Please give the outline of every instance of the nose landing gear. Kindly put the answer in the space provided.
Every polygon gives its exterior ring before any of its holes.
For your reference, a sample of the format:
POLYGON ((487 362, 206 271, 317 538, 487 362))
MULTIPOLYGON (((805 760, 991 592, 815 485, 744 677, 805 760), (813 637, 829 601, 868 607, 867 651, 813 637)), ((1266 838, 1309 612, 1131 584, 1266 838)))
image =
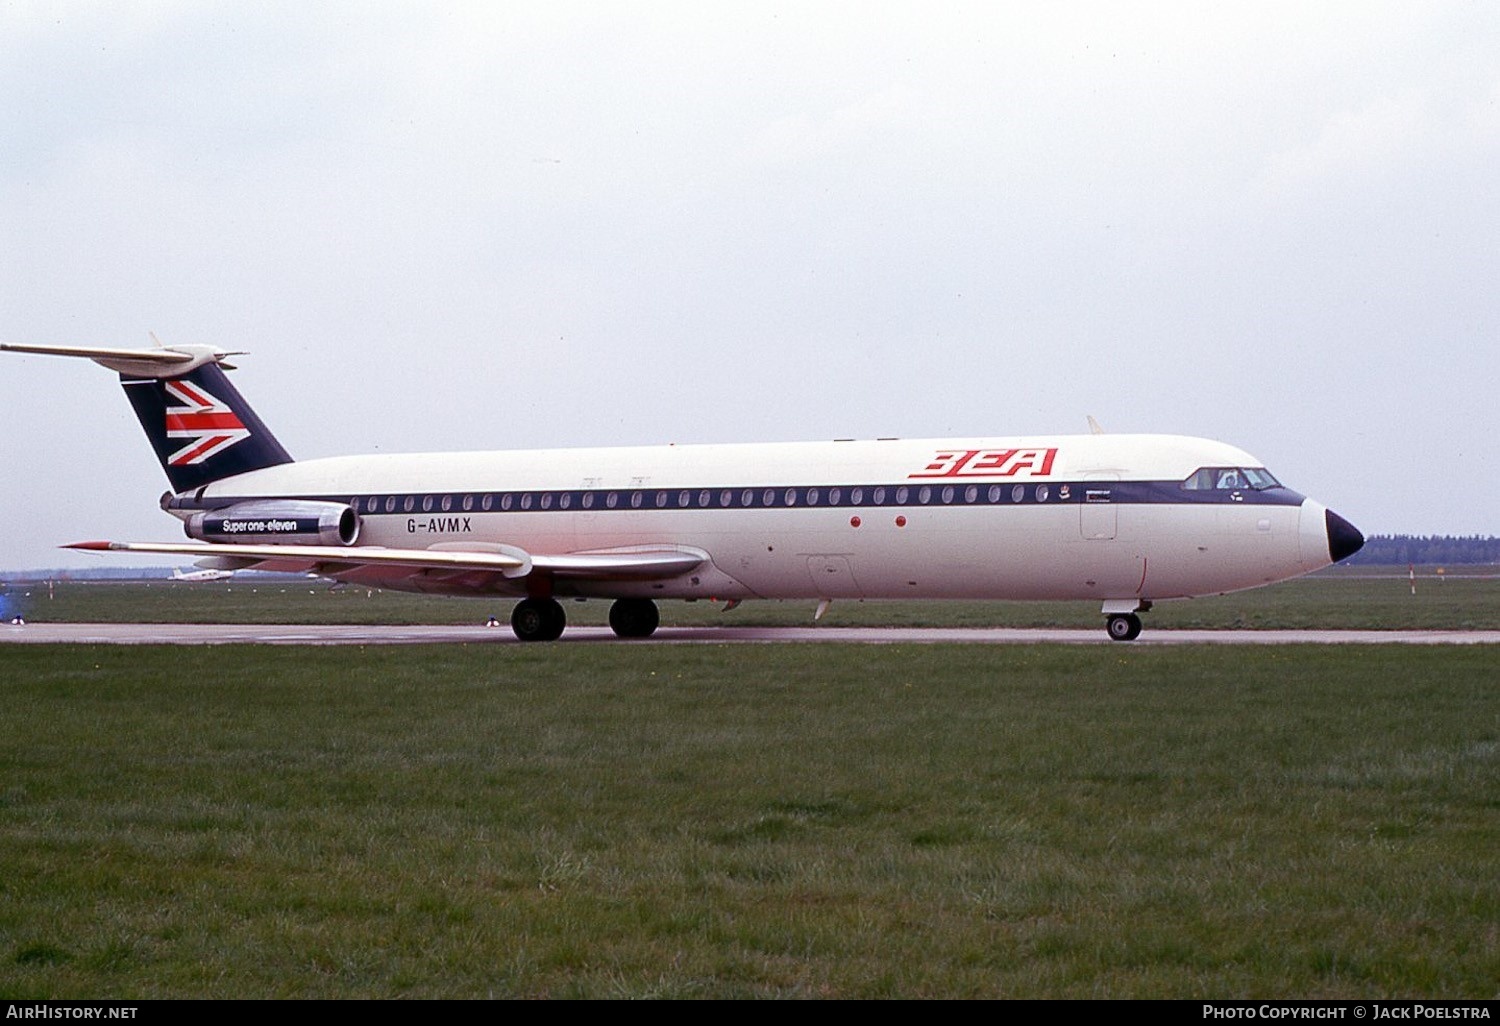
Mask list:
POLYGON ((1112 641, 1132 641, 1138 638, 1142 630, 1142 622, 1138 614, 1148 611, 1153 606, 1149 600, 1132 599, 1128 600, 1105 601, 1102 611, 1106 618, 1106 631, 1112 641))

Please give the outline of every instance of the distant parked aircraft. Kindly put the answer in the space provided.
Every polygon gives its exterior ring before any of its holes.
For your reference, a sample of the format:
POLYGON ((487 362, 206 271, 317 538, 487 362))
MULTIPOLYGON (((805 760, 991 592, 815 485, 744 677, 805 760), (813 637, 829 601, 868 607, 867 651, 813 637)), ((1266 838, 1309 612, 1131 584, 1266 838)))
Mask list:
POLYGON ((231 570, 209 569, 204 569, 191 572, 184 572, 180 569, 174 569, 171 580, 179 582, 191 582, 195 583, 212 582, 230 579, 234 576, 235 571, 231 570))

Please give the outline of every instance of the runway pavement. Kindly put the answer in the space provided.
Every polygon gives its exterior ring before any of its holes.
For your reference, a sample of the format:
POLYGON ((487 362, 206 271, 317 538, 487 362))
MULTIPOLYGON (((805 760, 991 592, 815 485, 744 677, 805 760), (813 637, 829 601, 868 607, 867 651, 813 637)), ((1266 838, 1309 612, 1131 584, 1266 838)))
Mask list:
MULTIPOLYGON (((1102 629, 865 628, 821 627, 689 627, 660 629, 651 639, 622 641, 605 627, 572 627, 557 644, 667 644, 812 643, 899 644, 963 643, 972 644, 1125 644, 1147 646, 1193 644, 1500 644, 1500 631, 1146 630, 1135 643, 1111 642, 1102 629)), ((379 645, 438 643, 520 644, 507 626, 488 628, 480 626, 238 625, 198 624, 86 624, 32 623, 0 626, 0 643, 137 645, 144 644, 195 645, 242 644, 379 645)))

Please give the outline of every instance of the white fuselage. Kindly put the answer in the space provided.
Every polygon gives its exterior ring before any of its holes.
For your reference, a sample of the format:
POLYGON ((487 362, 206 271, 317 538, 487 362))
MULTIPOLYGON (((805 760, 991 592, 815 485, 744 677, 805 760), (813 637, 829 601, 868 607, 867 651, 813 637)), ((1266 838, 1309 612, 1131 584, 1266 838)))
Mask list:
MULTIPOLYGON (((702 551, 710 559, 690 573, 664 580, 556 581, 557 595, 672 598, 936 598, 1150 600, 1221 593, 1294 577, 1331 562, 1324 507, 1282 487, 1194 490, 1182 484, 1202 468, 1259 468, 1262 464, 1240 449, 1204 439, 1149 434, 679 446, 343 457, 288 463, 217 481, 172 501, 178 515, 260 498, 348 502, 359 516, 358 547, 476 551, 507 545, 537 554, 673 548, 702 551)), ((342 576, 374 585, 437 592, 526 592, 524 584, 455 572, 401 573, 365 566, 342 576)))

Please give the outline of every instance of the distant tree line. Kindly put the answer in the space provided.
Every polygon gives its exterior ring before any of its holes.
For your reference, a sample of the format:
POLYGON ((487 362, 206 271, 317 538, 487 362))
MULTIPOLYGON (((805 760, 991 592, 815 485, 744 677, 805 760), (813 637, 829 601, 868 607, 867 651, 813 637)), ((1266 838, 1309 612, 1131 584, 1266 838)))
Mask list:
POLYGON ((1373 535, 1368 537, 1363 548, 1347 562, 1355 564, 1396 565, 1414 564, 1440 566, 1448 565, 1500 563, 1500 537, 1470 536, 1422 536, 1398 535, 1373 535))

